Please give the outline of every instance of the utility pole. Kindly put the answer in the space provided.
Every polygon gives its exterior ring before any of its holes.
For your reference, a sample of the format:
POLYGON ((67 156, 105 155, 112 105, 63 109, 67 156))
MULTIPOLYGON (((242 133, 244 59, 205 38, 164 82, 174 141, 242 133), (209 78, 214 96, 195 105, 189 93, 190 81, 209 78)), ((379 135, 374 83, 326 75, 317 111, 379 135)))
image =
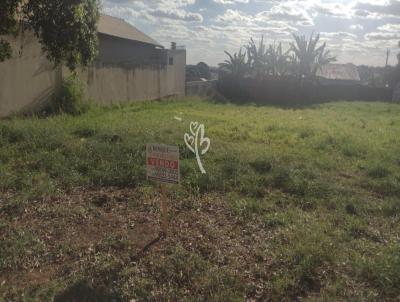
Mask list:
POLYGON ((388 47, 386 54, 386 61, 385 68, 389 67, 388 66, 388 65, 390 54, 391 53, 389 48, 388 47))
POLYGON ((389 85, 390 71, 388 67, 389 60, 390 54, 390 50, 391 49, 387 48, 386 55, 385 72, 384 80, 385 82, 385 87, 389 87, 389 85))

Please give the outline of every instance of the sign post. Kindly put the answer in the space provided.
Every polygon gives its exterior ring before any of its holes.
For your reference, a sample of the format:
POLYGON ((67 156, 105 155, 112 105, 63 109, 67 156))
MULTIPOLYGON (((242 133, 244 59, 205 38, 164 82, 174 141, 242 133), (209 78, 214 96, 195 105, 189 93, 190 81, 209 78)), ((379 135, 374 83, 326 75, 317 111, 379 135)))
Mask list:
POLYGON ((160 185, 161 197, 161 201, 162 219, 162 232, 166 238, 168 231, 168 207, 167 202, 166 189, 164 184, 162 184, 160 185))
POLYGON ((166 184, 180 184, 179 155, 179 147, 171 146, 160 144, 147 144, 146 147, 147 179, 160 183, 160 192, 162 220, 161 224, 162 228, 162 235, 166 237, 168 230, 168 210, 166 190, 166 184))

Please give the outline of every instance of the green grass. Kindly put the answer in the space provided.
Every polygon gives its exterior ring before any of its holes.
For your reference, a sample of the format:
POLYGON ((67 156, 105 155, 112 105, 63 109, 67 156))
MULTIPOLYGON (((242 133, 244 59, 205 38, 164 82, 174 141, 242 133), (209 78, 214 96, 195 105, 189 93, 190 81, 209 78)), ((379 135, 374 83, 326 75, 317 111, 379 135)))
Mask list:
POLYGON ((243 301, 247 299, 280 301, 307 300, 381 300, 394 301, 400 298, 400 240, 400 105, 362 102, 339 102, 298 109, 220 104, 192 99, 174 101, 150 102, 104 108, 93 108, 81 116, 62 115, 49 118, 16 118, 0 121, 0 291, 0 299, 31 301, 51 300, 66 301, 75 295, 95 297, 99 300, 180 301, 243 301), (144 239, 135 231, 137 227, 154 226, 156 232, 159 217, 155 186, 145 180, 145 144, 151 141, 180 146, 182 185, 170 189, 171 236, 138 260, 131 259, 144 239), (185 148, 183 138, 192 120, 204 123, 206 136, 211 139, 211 149, 202 157, 207 175, 200 174, 194 155, 185 148))

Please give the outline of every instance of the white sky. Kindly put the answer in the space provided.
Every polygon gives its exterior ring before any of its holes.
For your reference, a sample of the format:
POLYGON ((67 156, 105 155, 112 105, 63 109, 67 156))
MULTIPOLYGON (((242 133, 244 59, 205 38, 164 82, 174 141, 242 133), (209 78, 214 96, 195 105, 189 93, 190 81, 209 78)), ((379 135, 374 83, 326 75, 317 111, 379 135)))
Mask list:
POLYGON ((400 0, 245 0, 102 0, 104 13, 124 19, 148 34, 166 47, 173 41, 186 46, 188 53, 188 64, 203 61, 214 66, 226 59, 223 51, 236 52, 252 37, 258 41, 263 34, 268 43, 283 41, 287 46, 294 32, 308 35, 314 32, 321 32, 321 40, 327 42, 328 47, 341 63, 348 63, 384 66, 387 48, 392 49, 391 64, 396 64, 396 55, 400 50, 397 45, 400 40, 400 0))

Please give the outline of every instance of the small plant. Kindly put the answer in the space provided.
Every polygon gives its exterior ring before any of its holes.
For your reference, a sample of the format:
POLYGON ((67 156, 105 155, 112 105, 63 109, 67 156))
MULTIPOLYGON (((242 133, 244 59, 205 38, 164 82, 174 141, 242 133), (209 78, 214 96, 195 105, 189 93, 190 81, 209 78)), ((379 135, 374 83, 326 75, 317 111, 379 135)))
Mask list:
POLYGON ((72 75, 65 79, 63 81, 61 88, 59 92, 53 101, 51 105, 50 111, 53 113, 64 113, 68 114, 77 115, 81 114, 87 111, 88 107, 87 104, 84 104, 84 89, 82 84, 77 77, 74 72, 72 75))

